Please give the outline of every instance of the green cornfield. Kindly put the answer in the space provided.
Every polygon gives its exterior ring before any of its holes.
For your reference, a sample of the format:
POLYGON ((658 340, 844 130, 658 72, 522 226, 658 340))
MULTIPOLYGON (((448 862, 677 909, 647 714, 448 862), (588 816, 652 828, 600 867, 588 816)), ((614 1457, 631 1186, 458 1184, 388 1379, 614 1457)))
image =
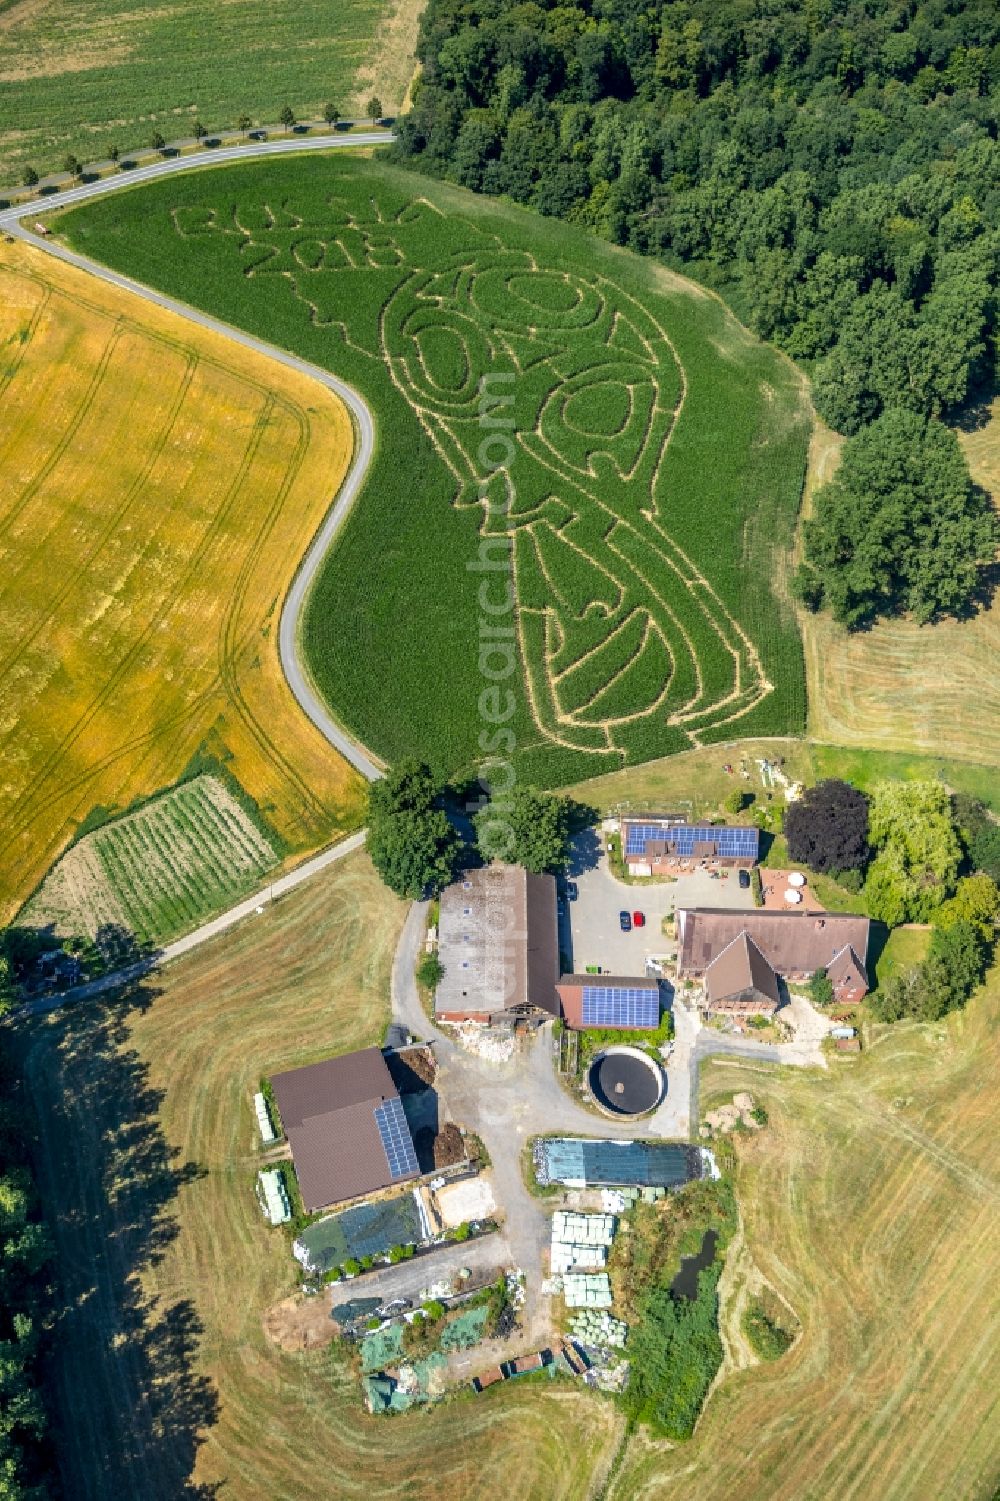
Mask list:
POLYGON ((799 632, 782 586, 801 490, 810 417, 793 367, 749 336, 715 297, 578 231, 369 161, 312 158, 227 167, 170 180, 72 210, 58 221, 75 247, 332 370, 359 389, 376 416, 377 451, 366 486, 309 602, 303 641, 314 677, 338 716, 386 761, 415 752, 446 772, 471 770, 485 754, 514 752, 519 775, 550 787, 718 740, 800 732, 804 723, 804 674, 799 632), (509 542, 513 607, 505 612, 504 549, 509 542))

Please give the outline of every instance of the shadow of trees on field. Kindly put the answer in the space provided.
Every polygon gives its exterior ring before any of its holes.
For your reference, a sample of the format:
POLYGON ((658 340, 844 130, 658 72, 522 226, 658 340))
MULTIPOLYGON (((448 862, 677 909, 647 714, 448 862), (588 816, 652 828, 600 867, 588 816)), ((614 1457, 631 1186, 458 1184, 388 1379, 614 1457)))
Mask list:
POLYGON ((219 1492, 191 1480, 199 1445, 219 1414, 215 1385, 196 1368, 203 1329, 192 1300, 148 1295, 141 1283, 180 1232, 175 1208, 179 1189, 204 1175, 196 1163, 180 1161, 158 1123, 164 1092, 151 1085, 147 1065, 131 1044, 131 1022, 158 994, 147 977, 111 998, 68 1007, 62 1013, 18 1024, 27 1093, 35 1104, 34 1143, 39 1186, 57 1247, 58 1305, 45 1370, 53 1435, 66 1495, 76 1498, 168 1498, 172 1501, 205 1501, 219 1492))

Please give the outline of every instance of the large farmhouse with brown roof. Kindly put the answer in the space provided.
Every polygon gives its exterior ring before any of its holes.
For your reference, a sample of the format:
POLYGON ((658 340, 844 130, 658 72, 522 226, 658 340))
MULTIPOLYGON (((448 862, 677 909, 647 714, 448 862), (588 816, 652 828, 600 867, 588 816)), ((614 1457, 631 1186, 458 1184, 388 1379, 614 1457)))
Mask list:
POLYGON ((400 1098, 380 1048, 372 1047, 273 1076, 270 1082, 290 1146, 305 1209, 309 1214, 363 1195, 370 1194, 419 1176, 418 1164, 400 1098))
POLYGON ((808 911, 744 911, 717 909, 680 909, 676 916, 679 945, 678 973, 681 978, 699 978, 703 981, 706 1009, 711 1013, 741 1016, 773 1014, 780 1004, 779 977, 802 982, 824 968, 832 982, 835 999, 841 1003, 859 1001, 868 990, 866 966, 869 931, 869 919, 855 915, 808 911))
POLYGON ((552 875, 535 875, 515 866, 497 863, 467 872, 441 893, 438 950, 444 973, 435 995, 435 1016, 442 1021, 495 1021, 505 1017, 560 1015, 556 986, 559 970, 556 888, 552 875))

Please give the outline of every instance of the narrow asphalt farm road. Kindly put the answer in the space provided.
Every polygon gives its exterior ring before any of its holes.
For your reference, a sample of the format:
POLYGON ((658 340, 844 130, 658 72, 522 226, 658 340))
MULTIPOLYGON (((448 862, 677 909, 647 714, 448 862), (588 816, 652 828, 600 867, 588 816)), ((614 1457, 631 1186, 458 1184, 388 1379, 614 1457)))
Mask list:
POLYGON ((22 205, 0 212, 0 230, 125 291, 313 379, 335 393, 350 410, 355 433, 355 451, 343 483, 301 563, 283 607, 279 627, 279 653, 284 674, 301 709, 325 737, 367 780, 373 781, 383 772, 366 750, 334 720, 316 692, 299 651, 299 632, 303 607, 321 565, 347 517, 364 480, 374 448, 374 422, 367 404, 351 386, 327 371, 74 252, 31 227, 39 215, 185 171, 254 158, 383 145, 394 139, 389 131, 371 131, 338 138, 293 139, 248 143, 155 162, 114 178, 95 180, 28 207, 22 205))
MULTIPOLYGON (((346 476, 302 562, 283 605, 279 628, 279 651, 283 672, 300 707, 325 738, 370 782, 383 774, 368 752, 333 719, 316 692, 299 652, 299 629, 303 607, 322 562, 343 525, 364 480, 374 447, 374 422, 368 406, 352 387, 327 371, 74 252, 31 227, 38 215, 167 176, 244 159, 388 144, 394 137, 387 131, 371 131, 344 137, 249 142, 236 147, 207 150, 187 157, 158 161, 118 177, 82 184, 44 202, 0 211, 0 232, 27 243, 110 284, 312 378, 335 393, 351 411, 356 447, 346 476)), ((287 892, 362 845, 364 830, 318 853, 269 886, 147 958, 96 981, 29 1002, 12 1015, 22 1016, 45 1013, 68 1003, 86 1000, 130 982, 193 949, 256 912, 261 903, 287 892)))

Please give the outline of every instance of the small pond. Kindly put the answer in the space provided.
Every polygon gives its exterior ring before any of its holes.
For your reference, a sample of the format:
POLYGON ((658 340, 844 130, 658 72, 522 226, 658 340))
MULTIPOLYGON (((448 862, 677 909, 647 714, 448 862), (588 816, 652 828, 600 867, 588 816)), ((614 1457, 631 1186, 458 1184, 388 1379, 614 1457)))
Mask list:
POLYGON ((670 1290, 674 1297, 681 1297, 692 1300, 697 1296, 698 1275, 713 1263, 718 1241, 718 1232, 713 1229, 705 1233, 700 1249, 696 1254, 682 1258, 680 1268, 671 1285, 670 1290))

